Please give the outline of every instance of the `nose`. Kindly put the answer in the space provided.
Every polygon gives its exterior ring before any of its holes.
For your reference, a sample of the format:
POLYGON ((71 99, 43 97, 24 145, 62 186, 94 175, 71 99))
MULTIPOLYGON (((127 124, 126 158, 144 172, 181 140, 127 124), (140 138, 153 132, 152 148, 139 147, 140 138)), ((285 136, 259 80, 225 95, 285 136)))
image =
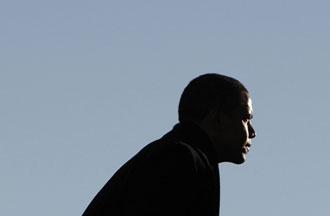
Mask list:
POLYGON ((256 137, 256 133, 252 125, 250 123, 249 125, 249 138, 251 138, 251 139, 256 137))

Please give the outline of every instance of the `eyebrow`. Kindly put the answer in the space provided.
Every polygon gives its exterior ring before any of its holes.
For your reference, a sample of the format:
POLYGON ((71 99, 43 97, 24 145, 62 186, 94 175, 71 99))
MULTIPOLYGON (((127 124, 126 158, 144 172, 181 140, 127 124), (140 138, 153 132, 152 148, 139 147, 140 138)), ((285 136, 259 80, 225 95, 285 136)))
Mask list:
POLYGON ((249 109, 248 106, 244 105, 242 106, 240 106, 240 111, 242 114, 242 115, 246 116, 250 119, 251 119, 255 116, 252 114, 252 110, 251 109, 251 114, 248 109, 249 109))
POLYGON ((244 118, 251 119, 249 120, 253 119, 254 115, 253 114, 248 112, 246 109, 246 107, 242 107, 241 112, 241 113, 244 118))

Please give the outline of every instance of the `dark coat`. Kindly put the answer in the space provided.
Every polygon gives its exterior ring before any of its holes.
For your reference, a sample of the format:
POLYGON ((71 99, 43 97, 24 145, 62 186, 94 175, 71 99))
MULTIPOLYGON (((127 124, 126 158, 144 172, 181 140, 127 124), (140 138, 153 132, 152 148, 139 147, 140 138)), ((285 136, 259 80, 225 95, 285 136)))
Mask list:
POLYGON ((220 194, 218 165, 215 159, 215 154, 207 137, 198 127, 186 124, 177 124, 171 131, 160 139, 151 143, 144 148, 118 170, 95 197, 83 214, 83 216, 195 216, 219 216, 219 198, 220 194))

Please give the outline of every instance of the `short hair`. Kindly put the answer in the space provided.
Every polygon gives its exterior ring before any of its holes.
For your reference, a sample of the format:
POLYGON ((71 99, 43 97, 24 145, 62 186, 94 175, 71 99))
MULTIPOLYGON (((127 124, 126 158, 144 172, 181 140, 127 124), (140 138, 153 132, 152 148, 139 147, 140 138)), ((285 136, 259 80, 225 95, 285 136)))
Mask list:
POLYGON ((180 122, 200 122, 211 110, 215 108, 226 113, 230 113, 235 107, 239 105, 242 91, 248 92, 248 91, 241 82, 231 77, 218 74, 213 73, 202 75, 194 79, 187 85, 182 94, 180 100, 178 113, 180 122))

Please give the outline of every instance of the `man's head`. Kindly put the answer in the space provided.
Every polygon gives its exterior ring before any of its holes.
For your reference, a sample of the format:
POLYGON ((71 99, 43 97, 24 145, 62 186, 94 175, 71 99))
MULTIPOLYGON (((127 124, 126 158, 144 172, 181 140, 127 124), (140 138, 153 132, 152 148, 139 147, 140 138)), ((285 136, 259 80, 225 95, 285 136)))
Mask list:
POLYGON ((206 74, 198 77, 191 81, 185 89, 182 94, 179 105, 179 121, 182 122, 197 124, 200 128, 204 130, 209 137, 217 154, 218 162, 222 162, 226 161, 239 164, 245 161, 251 143, 251 139, 255 137, 255 132, 251 124, 252 114, 252 101, 246 88, 237 80, 233 78, 218 74, 206 74))

